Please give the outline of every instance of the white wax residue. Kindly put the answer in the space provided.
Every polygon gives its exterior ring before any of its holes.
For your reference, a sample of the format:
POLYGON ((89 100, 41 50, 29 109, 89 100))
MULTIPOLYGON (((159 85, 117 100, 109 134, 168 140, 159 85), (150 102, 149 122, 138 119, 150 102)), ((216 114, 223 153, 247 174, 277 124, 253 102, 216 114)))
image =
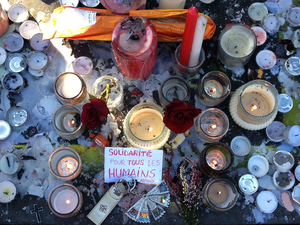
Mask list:
POLYGON ((58 193, 55 197, 53 201, 53 206, 54 210, 61 214, 68 214, 75 210, 77 206, 79 200, 78 199, 78 195, 73 190, 67 189, 68 190, 63 190, 58 193))
POLYGON ((275 195, 270 191, 263 191, 259 193, 256 200, 257 205, 260 209, 262 212, 267 213, 271 213, 277 208, 278 202, 278 201, 275 195))

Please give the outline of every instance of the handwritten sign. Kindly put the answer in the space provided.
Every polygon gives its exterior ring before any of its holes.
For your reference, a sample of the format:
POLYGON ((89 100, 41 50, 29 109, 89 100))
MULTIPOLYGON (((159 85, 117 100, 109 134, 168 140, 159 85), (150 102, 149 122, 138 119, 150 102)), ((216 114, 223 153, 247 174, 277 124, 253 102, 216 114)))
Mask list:
POLYGON ((105 162, 104 166, 105 170, 105 182, 114 182, 126 175, 130 175, 136 178, 138 182, 144 183, 153 184, 159 183, 162 179, 163 152, 162 150, 151 150, 135 148, 123 148, 105 147, 105 162))

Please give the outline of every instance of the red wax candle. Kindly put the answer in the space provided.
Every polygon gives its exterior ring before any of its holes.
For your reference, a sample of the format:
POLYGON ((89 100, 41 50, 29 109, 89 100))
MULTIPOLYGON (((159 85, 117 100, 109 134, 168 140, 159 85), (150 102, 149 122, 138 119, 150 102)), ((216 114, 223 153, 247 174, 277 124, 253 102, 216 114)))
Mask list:
POLYGON ((180 54, 179 60, 182 65, 187 66, 188 66, 189 59, 192 45, 193 41, 194 34, 198 16, 198 9, 194 7, 190 7, 188 10, 188 12, 185 27, 180 54))

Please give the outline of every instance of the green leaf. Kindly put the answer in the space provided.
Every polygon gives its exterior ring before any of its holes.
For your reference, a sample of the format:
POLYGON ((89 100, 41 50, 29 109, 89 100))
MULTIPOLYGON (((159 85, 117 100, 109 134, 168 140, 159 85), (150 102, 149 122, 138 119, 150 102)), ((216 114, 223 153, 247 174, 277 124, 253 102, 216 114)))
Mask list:
POLYGON ((284 34, 282 32, 278 32, 279 34, 279 39, 283 40, 284 38, 284 34))
POLYGON ((89 95, 89 99, 96 99, 96 97, 90 94, 89 95))

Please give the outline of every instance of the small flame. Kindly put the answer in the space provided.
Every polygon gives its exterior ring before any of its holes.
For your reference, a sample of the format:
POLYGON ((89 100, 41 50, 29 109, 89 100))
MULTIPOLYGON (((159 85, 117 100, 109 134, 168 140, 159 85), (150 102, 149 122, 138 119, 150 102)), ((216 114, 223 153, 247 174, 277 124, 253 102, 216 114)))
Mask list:
POLYGON ((149 127, 148 130, 150 132, 154 129, 151 127, 149 127))
POLYGON ((73 118, 71 121, 71 125, 75 125, 76 122, 73 118))
POLYGON ((256 110, 258 108, 257 105, 252 105, 251 110, 252 111, 256 110))
POLYGON ((209 126, 213 129, 214 129, 218 126, 214 124, 213 124, 209 126))
POLYGON ((212 160, 210 163, 211 168, 212 167, 214 167, 218 166, 218 164, 217 160, 212 160))
POLYGON ((67 199, 66 202, 66 204, 70 204, 70 200, 67 199))

